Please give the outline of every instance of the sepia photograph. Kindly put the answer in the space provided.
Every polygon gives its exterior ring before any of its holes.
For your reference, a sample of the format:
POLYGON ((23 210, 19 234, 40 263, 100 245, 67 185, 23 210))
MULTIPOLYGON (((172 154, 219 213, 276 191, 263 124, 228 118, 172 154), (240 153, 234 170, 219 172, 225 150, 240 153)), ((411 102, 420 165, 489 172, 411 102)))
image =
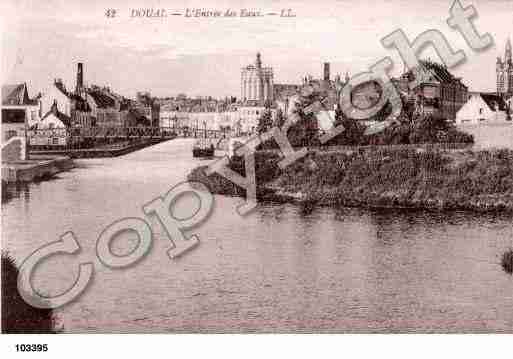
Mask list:
POLYGON ((53 352, 50 342, 28 334, 106 334, 259 334, 358 334, 513 334, 513 3, 509 0, 290 0, 172 0, 46 1, 8 0, 1 3, 1 127, 1 334, 23 334, 21 341, 12 335, 6 352, 53 352))

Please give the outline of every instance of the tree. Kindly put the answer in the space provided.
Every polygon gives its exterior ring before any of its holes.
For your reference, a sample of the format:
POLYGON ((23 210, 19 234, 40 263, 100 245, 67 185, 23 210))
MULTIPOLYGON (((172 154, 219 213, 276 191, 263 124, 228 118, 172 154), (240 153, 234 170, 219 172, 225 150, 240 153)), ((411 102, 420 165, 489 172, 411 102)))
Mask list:
POLYGON ((275 120, 273 125, 281 129, 283 126, 285 122, 285 117, 282 110, 278 108, 275 120))
POLYGON ((271 112, 269 109, 265 109, 263 113, 260 117, 258 121, 257 130, 258 134, 261 134, 266 132, 272 128, 273 124, 272 115, 271 117, 271 112))
POLYGON ((357 145, 361 144, 364 131, 365 131, 365 127, 361 125, 354 119, 347 117, 343 111, 337 106, 335 113, 334 127, 343 126, 344 131, 334 138, 329 141, 327 145, 357 145))

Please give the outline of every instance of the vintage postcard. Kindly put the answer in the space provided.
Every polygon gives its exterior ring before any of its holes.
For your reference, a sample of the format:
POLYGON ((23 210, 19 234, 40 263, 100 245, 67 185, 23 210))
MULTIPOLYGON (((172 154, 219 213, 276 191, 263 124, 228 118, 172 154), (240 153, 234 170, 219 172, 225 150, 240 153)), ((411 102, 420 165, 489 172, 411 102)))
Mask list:
MULTIPOLYGON (((513 0, 472 0, 164 1, 6 1, 2 2, 2 88, 1 321, 3 333, 114 333, 232 333, 317 333, 513 333, 513 0)), ((16 352, 48 352, 45 342, 24 339, 9 350, 16 352)))

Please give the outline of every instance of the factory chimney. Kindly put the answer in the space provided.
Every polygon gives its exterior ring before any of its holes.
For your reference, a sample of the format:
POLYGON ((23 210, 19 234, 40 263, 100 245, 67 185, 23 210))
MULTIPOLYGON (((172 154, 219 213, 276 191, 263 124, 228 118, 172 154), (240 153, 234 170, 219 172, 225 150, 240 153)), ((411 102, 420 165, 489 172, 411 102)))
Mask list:
POLYGON ((83 63, 78 63, 77 68, 77 73, 76 88, 76 92, 78 93, 82 92, 83 86, 83 63))
POLYGON ((325 62, 324 65, 324 75, 323 80, 328 81, 330 80, 330 64, 329 62, 325 62))

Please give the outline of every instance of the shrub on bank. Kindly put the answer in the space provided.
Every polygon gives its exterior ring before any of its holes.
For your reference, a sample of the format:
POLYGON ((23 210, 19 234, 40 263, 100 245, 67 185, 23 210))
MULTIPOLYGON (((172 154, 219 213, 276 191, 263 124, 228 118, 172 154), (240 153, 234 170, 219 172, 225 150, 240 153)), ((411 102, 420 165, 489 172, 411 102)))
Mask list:
MULTIPOLYGON (((245 189, 235 184, 221 175, 215 172, 207 177, 206 170, 208 166, 202 166, 194 169, 188 176, 188 181, 195 181, 200 182, 206 185, 212 193, 218 194, 238 196, 245 196, 245 189)), ((281 174, 278 164, 281 158, 278 153, 270 152, 261 152, 257 151, 255 154, 255 175, 257 185, 270 182, 276 178, 281 174)), ((233 156, 228 163, 228 168, 244 177, 246 176, 244 157, 240 156, 233 156)), ((258 185, 257 189, 263 190, 258 185)))
POLYGON ((1 327, 3 333, 16 333, 20 334, 39 333, 56 333, 55 322, 52 309, 41 309, 33 307, 24 301, 18 291, 17 285, 18 269, 13 259, 6 253, 2 251, 1 258, 1 300, 2 310, 1 327))
MULTIPOLYGON (((436 209, 467 209, 487 211, 492 210, 513 210, 513 151, 508 150, 452 152, 446 152, 427 150, 378 148, 374 150, 348 153, 340 152, 312 152, 281 171, 276 164, 282 158, 274 152, 257 152, 256 168, 257 188, 260 192, 271 189, 290 194, 297 199, 297 194, 306 194, 311 202, 323 204, 337 204, 350 206, 431 208, 436 209)), ((199 180, 209 186, 214 193, 245 195, 245 190, 216 174, 206 176, 199 168, 190 175, 189 180, 199 180)), ((243 175, 243 158, 237 158, 230 163, 230 167, 243 175)))
POLYGON ((513 250, 511 249, 503 253, 501 260, 501 264, 505 272, 511 275, 512 273, 513 275, 513 250))
POLYGON ((324 201, 329 196, 329 201, 347 205, 380 206, 396 206, 445 209, 513 210, 513 151, 504 150, 460 153, 449 153, 433 151, 397 150, 385 150, 346 154, 336 153, 326 154, 318 153, 315 159, 318 169, 314 172, 305 174, 305 166, 299 161, 286 169, 277 182, 289 191, 308 191, 318 193, 324 201))
POLYGON ((371 135, 364 135, 365 130, 365 126, 352 119, 344 118, 341 114, 337 114, 342 117, 334 124, 342 124, 346 130, 339 135, 328 142, 328 145, 387 145, 441 143, 466 143, 470 144, 474 142, 473 136, 464 132, 458 130, 455 125, 443 119, 430 116, 420 117, 414 121, 403 121, 402 123, 393 125, 378 133, 371 135))

